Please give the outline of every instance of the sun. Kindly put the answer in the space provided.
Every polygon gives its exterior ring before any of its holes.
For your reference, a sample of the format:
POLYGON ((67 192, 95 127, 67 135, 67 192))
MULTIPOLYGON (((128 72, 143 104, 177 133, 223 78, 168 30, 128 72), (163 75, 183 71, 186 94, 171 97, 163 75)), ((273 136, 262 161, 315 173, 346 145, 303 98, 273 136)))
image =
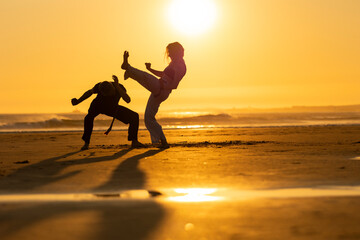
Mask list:
POLYGON ((185 34, 190 35, 197 35, 205 32, 211 28, 214 24, 216 19, 217 13, 217 9, 215 3, 211 0, 173 0, 169 6, 168 15, 170 21, 175 28, 179 31, 185 34))

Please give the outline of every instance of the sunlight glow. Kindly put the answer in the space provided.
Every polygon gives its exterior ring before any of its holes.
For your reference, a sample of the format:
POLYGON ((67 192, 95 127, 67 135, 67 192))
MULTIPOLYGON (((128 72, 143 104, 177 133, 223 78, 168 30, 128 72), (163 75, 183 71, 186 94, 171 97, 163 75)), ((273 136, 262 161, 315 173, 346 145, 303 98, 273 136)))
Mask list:
POLYGON ((193 129, 202 128, 205 126, 203 125, 188 125, 184 126, 175 126, 175 128, 180 129, 193 129))
POLYGON ((182 196, 178 196, 170 197, 169 200, 177 202, 205 202, 221 200, 222 198, 223 197, 213 196, 207 196, 214 193, 218 190, 215 188, 189 188, 185 189, 181 188, 182 189, 175 189, 174 191, 177 193, 182 194, 186 194, 182 196))
POLYGON ((176 117, 189 117, 198 116, 202 115, 211 114, 211 112, 205 112, 189 111, 186 111, 182 112, 173 112, 168 115, 170 115, 176 117))
POLYGON ((209 0, 173 0, 168 12, 170 20, 174 27, 184 34, 193 35, 199 34, 204 32, 208 30, 214 23, 217 15, 216 6, 213 1, 209 0))
POLYGON ((214 128, 217 126, 215 125, 166 125, 165 128, 170 129, 196 129, 198 130, 203 129, 214 128))

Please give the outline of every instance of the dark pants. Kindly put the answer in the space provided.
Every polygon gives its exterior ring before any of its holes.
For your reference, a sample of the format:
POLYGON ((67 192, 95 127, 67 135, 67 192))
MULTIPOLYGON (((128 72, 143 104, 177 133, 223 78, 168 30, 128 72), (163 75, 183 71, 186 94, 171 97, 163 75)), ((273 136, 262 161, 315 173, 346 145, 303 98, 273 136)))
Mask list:
POLYGON ((104 114, 111 117, 114 117, 120 121, 126 124, 129 124, 128 133, 128 141, 137 140, 138 131, 139 125, 139 114, 125 107, 121 106, 117 106, 117 107, 116 111, 110 113, 106 113, 95 110, 91 108, 89 110, 87 115, 85 116, 84 121, 84 133, 82 137, 82 138, 86 143, 90 143, 90 140, 93 128, 93 124, 95 117, 99 115, 100 114, 104 114))

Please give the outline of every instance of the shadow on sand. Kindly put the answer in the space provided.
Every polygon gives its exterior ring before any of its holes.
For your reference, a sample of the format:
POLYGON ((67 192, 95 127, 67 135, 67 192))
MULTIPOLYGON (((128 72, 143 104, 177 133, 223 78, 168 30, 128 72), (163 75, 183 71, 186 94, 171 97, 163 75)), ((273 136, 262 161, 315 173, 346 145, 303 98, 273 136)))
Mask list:
MULTIPOLYGON (((2 203, 0 213, 0 233, 1 239, 15 239, 19 237, 23 239, 134 239, 145 239, 158 227, 164 216, 164 209, 155 201, 149 198, 145 200, 112 200, 60 202, 33 202, 11 203, 2 203)), ((146 157, 154 156, 163 150, 147 150, 142 153, 123 160, 113 172, 108 181, 102 185, 95 188, 93 192, 116 191, 127 189, 144 189, 146 181, 146 173, 138 168, 139 162, 146 157)), ((77 174, 77 171, 60 176, 53 177, 68 165, 61 164, 58 160, 79 153, 76 151, 57 157, 44 160, 36 164, 30 165, 20 169, 8 178, 22 177, 23 181, 30 177, 40 179, 29 181, 17 191, 33 189, 65 178, 77 174), (58 168, 44 176, 35 173, 50 164, 60 164, 58 168)), ((88 157, 73 161, 72 164, 81 164, 115 160, 120 158, 130 151, 130 149, 124 149, 110 156, 100 157, 88 157)), ((1 184, 1 192, 12 187, 1 184)))

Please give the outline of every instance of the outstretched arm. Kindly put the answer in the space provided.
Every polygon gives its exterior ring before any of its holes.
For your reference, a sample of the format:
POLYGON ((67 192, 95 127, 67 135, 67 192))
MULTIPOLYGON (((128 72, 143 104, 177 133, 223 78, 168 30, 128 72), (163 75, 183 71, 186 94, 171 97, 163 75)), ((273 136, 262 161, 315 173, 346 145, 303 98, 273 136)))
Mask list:
POLYGON ((131 99, 127 93, 120 87, 118 79, 116 75, 113 75, 112 77, 115 83, 116 83, 115 86, 117 92, 119 92, 120 96, 123 98, 126 103, 130 103, 131 101, 131 99))
POLYGON ((88 98, 93 94, 93 89, 89 89, 91 90, 86 91, 79 99, 75 98, 72 99, 71 102, 73 106, 77 105, 88 98))
POLYGON ((152 73, 152 74, 156 75, 156 76, 161 78, 163 75, 163 71, 161 71, 155 70, 151 68, 151 63, 145 63, 146 67, 146 69, 152 73))

